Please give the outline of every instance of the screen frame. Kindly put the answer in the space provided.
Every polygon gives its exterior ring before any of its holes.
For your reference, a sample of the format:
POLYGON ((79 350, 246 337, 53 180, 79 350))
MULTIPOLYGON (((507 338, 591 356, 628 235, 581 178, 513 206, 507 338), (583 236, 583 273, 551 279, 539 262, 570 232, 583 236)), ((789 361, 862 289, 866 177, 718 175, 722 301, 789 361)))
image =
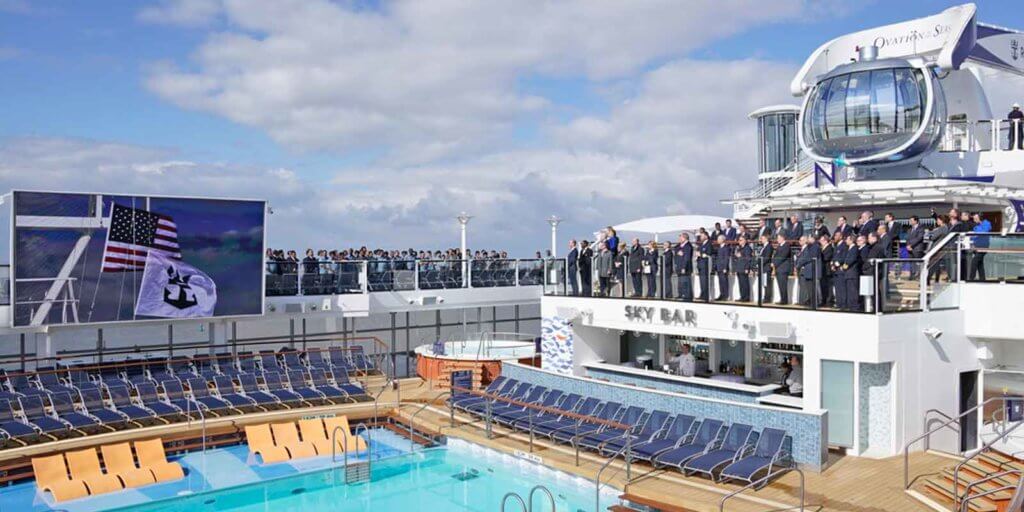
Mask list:
POLYGON ((259 258, 262 260, 265 256, 268 242, 267 237, 268 217, 271 213, 268 200, 262 199, 210 196, 188 196, 110 192, 68 191, 28 189, 11 189, 9 193, 11 204, 9 243, 10 279, 10 312, 7 327, 14 331, 37 331, 41 329, 69 328, 110 325, 135 325, 148 323, 209 322, 236 319, 261 318, 266 316, 267 307, 266 284, 266 270, 260 272, 260 313, 180 318, 154 318, 119 320, 31 325, 15 325, 17 251, 16 247, 17 233, 17 194, 52 194, 90 196, 92 200, 99 198, 102 207, 102 196, 133 197, 145 199, 148 211, 149 199, 195 200, 260 203, 262 208, 262 244, 259 258))

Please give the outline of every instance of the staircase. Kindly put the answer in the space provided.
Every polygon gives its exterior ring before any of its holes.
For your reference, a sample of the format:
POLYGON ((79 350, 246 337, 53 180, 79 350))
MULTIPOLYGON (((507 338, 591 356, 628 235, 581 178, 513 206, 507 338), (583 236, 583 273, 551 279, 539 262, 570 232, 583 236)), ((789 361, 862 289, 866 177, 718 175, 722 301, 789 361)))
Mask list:
POLYGON ((937 475, 925 479, 917 486, 919 491, 952 510, 959 511, 954 506, 956 495, 962 496, 972 482, 988 480, 972 487, 969 496, 975 496, 968 503, 967 510, 975 512, 1005 512, 1024 469, 1024 461, 1010 456, 998 451, 991 450, 980 454, 961 468, 956 492, 954 492, 954 464, 946 468, 937 475), (1018 473, 1002 474, 1010 471, 1018 473), (979 495, 992 492, 984 496, 979 495))
POLYGON ((369 482, 371 475, 371 467, 369 461, 353 461, 346 465, 344 470, 345 480, 346 484, 369 482))

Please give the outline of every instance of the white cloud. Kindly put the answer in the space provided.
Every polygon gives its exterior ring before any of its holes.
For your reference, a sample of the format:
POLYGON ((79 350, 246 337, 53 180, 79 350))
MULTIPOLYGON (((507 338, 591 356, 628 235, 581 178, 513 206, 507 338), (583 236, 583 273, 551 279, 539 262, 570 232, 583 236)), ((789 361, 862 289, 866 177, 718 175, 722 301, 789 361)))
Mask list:
MULTIPOLYGON (((467 2, 460 0, 396 1, 373 11, 355 3, 332 3, 325 0, 224 0, 221 15, 229 28, 212 34, 193 54, 192 62, 155 65, 145 81, 152 91, 179 106, 212 113, 264 130, 276 140, 291 147, 342 152, 368 148, 382 149, 398 162, 421 163, 504 147, 515 123, 540 118, 550 106, 546 100, 524 91, 519 82, 531 76, 562 78, 581 76, 596 84, 629 77, 653 62, 676 57, 752 26, 797 17, 805 6, 801 0, 758 1, 754 0, 608 2, 564 1, 467 2)), ((195 0, 161 4, 162 10, 189 11, 195 0)))
POLYGON ((150 23, 191 27, 201 27, 209 24, 216 19, 221 10, 221 0, 160 0, 156 5, 148 6, 139 11, 138 18, 143 21, 150 23))

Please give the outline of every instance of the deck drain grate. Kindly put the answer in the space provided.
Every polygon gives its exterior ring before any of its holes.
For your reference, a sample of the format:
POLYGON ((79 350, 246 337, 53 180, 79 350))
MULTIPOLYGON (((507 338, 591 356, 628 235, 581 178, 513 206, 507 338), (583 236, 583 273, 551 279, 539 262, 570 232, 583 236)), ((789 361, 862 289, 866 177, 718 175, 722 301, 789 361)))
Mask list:
POLYGON ((480 476, 478 471, 474 470, 465 471, 460 473, 453 474, 452 477, 453 478, 460 481, 466 481, 474 479, 480 476))

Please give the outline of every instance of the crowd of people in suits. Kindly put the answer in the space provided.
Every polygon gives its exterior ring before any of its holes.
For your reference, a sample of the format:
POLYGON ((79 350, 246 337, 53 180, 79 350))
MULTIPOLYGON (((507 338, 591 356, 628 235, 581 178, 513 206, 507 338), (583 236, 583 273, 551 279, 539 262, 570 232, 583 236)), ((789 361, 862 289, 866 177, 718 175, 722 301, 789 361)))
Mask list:
MULTIPOLYGON (((728 219, 709 230, 700 227, 693 240, 690 233, 679 234, 677 242, 643 243, 636 237, 626 245, 610 225, 600 232, 595 242, 570 240, 567 257, 568 291, 573 295, 608 296, 615 285, 625 286, 623 296, 668 298, 686 301, 701 300, 751 302, 755 300, 751 290, 754 279, 761 286, 760 301, 770 303, 777 288, 779 303, 790 304, 790 277, 799 281, 797 304, 852 311, 863 309, 860 282, 862 276, 876 276, 875 261, 900 258, 923 258, 929 243, 940 240, 950 232, 991 232, 991 224, 977 212, 969 214, 953 207, 946 216, 932 211, 934 227, 927 231, 918 216, 910 216, 906 222, 898 222, 890 212, 877 220, 873 211, 864 211, 851 225, 845 216, 839 216, 835 226, 830 228, 820 216, 807 229, 796 214, 786 219, 760 220, 756 230, 747 230, 728 219), (735 274, 738 296, 733 296, 729 275, 735 274), (713 300, 710 295, 716 280, 717 293, 713 300), (694 295, 694 279, 700 291, 694 295), (900 230, 906 235, 901 243, 900 230)), ((971 278, 984 279, 984 252, 975 252, 967 266, 971 278)), ((945 267, 937 265, 931 269, 936 280, 945 267)), ((911 278, 917 278, 918 267, 910 266, 911 278)))
MULTIPOLYGON (((298 273, 301 264, 303 274, 331 273, 337 271, 340 263, 357 261, 378 262, 389 262, 391 267, 396 265, 412 269, 417 261, 430 261, 443 262, 462 261, 460 248, 451 248, 444 250, 419 250, 412 248, 402 250, 372 249, 364 247, 342 250, 306 249, 304 257, 300 258, 295 250, 266 249, 265 257, 266 273, 280 275, 298 273)), ((508 251, 487 250, 467 251, 473 261, 508 260, 508 251)))

